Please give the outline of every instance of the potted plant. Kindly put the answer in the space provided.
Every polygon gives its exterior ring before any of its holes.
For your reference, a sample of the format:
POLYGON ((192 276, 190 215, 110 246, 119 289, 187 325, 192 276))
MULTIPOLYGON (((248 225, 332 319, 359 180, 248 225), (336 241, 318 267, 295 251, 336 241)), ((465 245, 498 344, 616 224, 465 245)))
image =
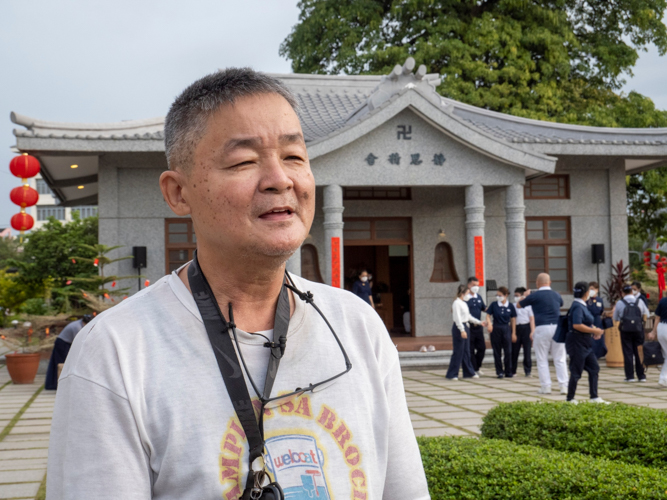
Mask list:
POLYGON ((56 336, 52 331, 53 325, 60 323, 66 318, 66 315, 58 316, 28 317, 23 322, 13 321, 14 328, 0 329, 0 338, 5 345, 15 352, 5 354, 7 369, 14 384, 28 384, 33 383, 38 370, 42 351, 47 351, 53 347, 56 336))
MULTIPOLYGON (((619 299, 623 298, 623 288, 630 278, 630 274, 629 267, 625 265, 622 260, 611 267, 611 275, 607 282, 602 288, 612 310, 619 299)), ((620 333, 618 329, 618 322, 615 322, 615 327, 605 330, 605 341, 608 351, 605 359, 608 367, 622 367, 624 364, 621 344, 620 333)))

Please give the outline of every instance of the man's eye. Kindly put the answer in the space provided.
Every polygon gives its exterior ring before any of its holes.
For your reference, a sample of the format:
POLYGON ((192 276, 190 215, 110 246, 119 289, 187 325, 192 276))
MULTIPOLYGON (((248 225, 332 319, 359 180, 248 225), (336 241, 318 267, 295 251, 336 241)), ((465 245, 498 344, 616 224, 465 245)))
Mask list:
POLYGON ((294 155, 286 157, 286 160, 290 160, 303 161, 303 160, 304 159, 299 156, 294 155))

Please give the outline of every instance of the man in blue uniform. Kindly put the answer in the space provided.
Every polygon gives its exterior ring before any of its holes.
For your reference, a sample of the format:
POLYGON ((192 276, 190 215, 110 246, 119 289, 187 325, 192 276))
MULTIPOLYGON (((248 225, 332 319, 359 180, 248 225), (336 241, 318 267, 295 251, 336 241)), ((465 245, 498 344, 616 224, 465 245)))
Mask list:
POLYGON ((540 394, 551 394, 551 378, 549 370, 548 357, 550 352, 554 363, 561 394, 567 394, 568 384, 568 375, 566 363, 566 352, 564 344, 554 342, 553 339, 560 316, 560 308, 563 304, 562 296, 550 288, 551 280, 549 275, 545 273, 538 274, 536 283, 538 290, 531 293, 516 305, 520 308, 532 306, 535 319, 535 331, 533 341, 536 357, 536 361, 541 386, 538 392, 540 394))
MULTIPOLYGON (((474 369, 477 375, 482 375, 481 368, 485 354, 486 346, 484 336, 484 325, 478 325, 470 324, 470 337, 471 359, 474 369)), ((467 303, 471 316, 481 321, 481 314, 485 311, 486 306, 482 297, 478 294, 479 290, 479 280, 475 277, 469 277, 468 282, 469 298, 467 303)))
POLYGON ((512 331, 516 325, 516 309, 509 303, 509 290, 505 287, 500 287, 497 292, 496 298, 496 302, 491 303, 487 309, 487 322, 493 350, 497 378, 509 378, 513 377, 513 369, 511 359, 511 343, 512 331))

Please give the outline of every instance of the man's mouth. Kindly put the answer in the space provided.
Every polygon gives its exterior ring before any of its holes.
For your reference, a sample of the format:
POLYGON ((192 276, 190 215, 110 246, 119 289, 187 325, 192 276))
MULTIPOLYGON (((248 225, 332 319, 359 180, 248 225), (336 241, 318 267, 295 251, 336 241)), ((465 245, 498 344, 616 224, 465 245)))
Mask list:
POLYGON ((281 221, 290 219, 294 213, 294 210, 289 207, 278 207, 280 208, 275 208, 262 214, 259 218, 263 220, 272 221, 281 221))

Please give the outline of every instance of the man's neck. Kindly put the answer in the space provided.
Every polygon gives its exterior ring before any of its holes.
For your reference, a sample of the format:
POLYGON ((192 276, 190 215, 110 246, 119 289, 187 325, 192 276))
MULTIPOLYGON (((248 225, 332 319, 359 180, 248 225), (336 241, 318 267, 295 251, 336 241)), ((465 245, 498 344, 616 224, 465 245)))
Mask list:
MULTIPOLYGON (((212 290, 223 314, 228 319, 229 302, 233 305, 234 319, 237 327, 243 331, 252 332, 271 330, 274 326, 274 319, 279 295, 284 282, 285 264, 273 263, 262 265, 257 262, 250 264, 245 258, 242 263, 222 257, 217 252, 207 252, 203 249, 197 249, 198 263, 212 290)), ((189 265, 179 271, 179 277, 190 291, 187 273, 189 265)), ((294 295, 289 291, 290 309, 293 314, 294 308, 294 295)))
POLYGON ((538 291, 541 290, 551 290, 551 289, 550 285, 541 285, 540 287, 539 285, 538 291))

